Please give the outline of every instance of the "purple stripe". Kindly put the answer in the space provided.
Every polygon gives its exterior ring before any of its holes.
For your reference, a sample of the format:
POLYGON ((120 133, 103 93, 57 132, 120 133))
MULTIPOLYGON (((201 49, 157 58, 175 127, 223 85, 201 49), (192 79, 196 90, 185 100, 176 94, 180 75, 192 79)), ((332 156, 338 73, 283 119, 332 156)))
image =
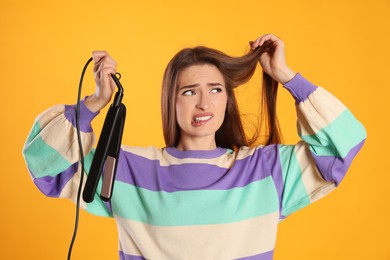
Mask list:
POLYGON ((280 218, 284 220, 285 217, 281 215, 282 209, 282 201, 284 189, 284 182, 279 153, 279 145, 270 145, 266 147, 268 151, 264 154, 267 156, 266 161, 269 167, 272 174, 273 181, 279 198, 279 208, 280 218))
POLYGON ((274 250, 267 252, 256 255, 251 256, 242 258, 239 258, 239 260, 272 260, 273 258, 274 251, 272 251, 274 250))
MULTIPOLYGON (((267 252, 251 256, 247 257, 239 258, 239 260, 272 260, 273 258, 274 250, 267 252)), ((147 259, 141 256, 130 255, 126 254, 122 251, 119 251, 119 254, 120 260, 145 260, 147 259)))
POLYGON ((237 187, 242 187, 254 182, 270 176, 269 168, 266 166, 264 152, 267 149, 257 149, 252 156, 236 161, 230 169, 224 168, 209 164, 197 164, 191 163, 179 165, 160 166, 158 160, 150 160, 140 156, 127 152, 121 151, 117 172, 117 180, 146 189, 154 191, 162 191, 171 192, 187 190, 196 190, 200 189, 207 190, 225 190, 237 187))
POLYGON ((78 163, 75 163, 68 168, 63 172, 53 177, 51 176, 47 176, 40 178, 36 178, 35 177, 34 182, 41 192, 47 196, 52 197, 59 197, 63 188, 74 175, 76 172, 78 168, 78 163))
POLYGON ((111 200, 104 202, 107 208, 111 214, 113 213, 112 209, 111 200))
POLYGON ((291 80, 284 85, 284 86, 293 96, 297 103, 298 103, 307 99, 310 94, 314 92, 317 88, 317 86, 316 86, 307 80, 299 73, 297 73, 291 80))
POLYGON ((147 259, 141 256, 130 255, 126 254, 122 251, 119 251, 119 259, 122 260, 143 260, 147 259))
MULTIPOLYGON (((93 118, 97 116, 100 113, 98 112, 95 113, 91 111, 85 106, 84 102, 80 102, 80 130, 87 133, 92 132, 91 122, 93 118)), ((65 108, 64 114, 68 121, 71 122, 74 127, 76 127, 76 112, 75 114, 76 109, 76 105, 66 105, 65 108)))
POLYGON ((180 151, 173 147, 169 147, 165 149, 169 154, 179 159, 192 158, 200 158, 209 159, 216 158, 226 153, 228 149, 222 148, 217 148, 213 150, 201 151, 203 150, 198 150, 180 151))
POLYGON ((318 168, 324 179, 329 182, 334 181, 337 187, 344 177, 353 159, 362 147, 365 141, 365 139, 350 150, 348 154, 343 158, 332 156, 318 156, 313 153, 312 154, 318 168))

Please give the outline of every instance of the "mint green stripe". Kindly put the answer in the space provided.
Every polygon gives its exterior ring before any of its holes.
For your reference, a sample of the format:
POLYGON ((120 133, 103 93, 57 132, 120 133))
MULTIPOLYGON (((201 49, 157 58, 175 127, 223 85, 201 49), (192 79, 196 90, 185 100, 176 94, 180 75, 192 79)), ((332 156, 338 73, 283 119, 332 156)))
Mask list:
POLYGON ((290 146, 280 145, 279 150, 280 159, 282 168, 282 173, 284 182, 284 186, 282 202, 282 215, 286 216, 311 203, 308 195, 302 179, 302 171, 298 162, 298 160, 294 151, 294 146, 290 146))
POLYGON ((38 135, 41 129, 40 125, 38 121, 35 121, 35 122, 32 128, 26 141, 26 143, 30 143, 34 138, 35 137, 38 135))
POLYGON ((236 188, 229 190, 209 190, 187 191, 171 192, 173 193, 151 191, 121 182, 116 182, 113 198, 111 201, 114 213, 125 219, 133 220, 157 226, 173 226, 188 225, 217 224, 234 222, 278 211, 278 198, 272 178, 268 177, 262 180, 254 182, 244 187, 236 188))
POLYGON ((63 171, 69 167, 72 164, 64 158, 53 148, 44 142, 44 140, 38 135, 32 142, 26 145, 23 152, 29 169, 34 177, 38 178, 48 176, 54 176, 58 173, 63 171))
POLYGON ((365 129, 360 122, 356 120, 352 113, 347 109, 343 113, 338 116, 333 122, 319 131, 314 135, 302 135, 301 137, 303 140, 311 145, 310 148, 312 152, 319 156, 337 156, 343 158, 347 155, 349 151, 359 143, 366 138, 366 133, 365 129))
MULTIPOLYGON (((100 197, 100 193, 102 186, 102 180, 100 179, 98 184, 97 191, 95 194, 93 202, 89 203, 87 203, 87 208, 86 210, 90 213, 98 216, 111 217, 113 216, 107 207, 104 201, 102 201, 100 197)), ((84 158, 84 162, 85 170, 88 174, 89 173, 95 151, 95 149, 92 149, 90 153, 84 158)), ((84 186, 86 181, 87 180, 84 180, 84 186)))

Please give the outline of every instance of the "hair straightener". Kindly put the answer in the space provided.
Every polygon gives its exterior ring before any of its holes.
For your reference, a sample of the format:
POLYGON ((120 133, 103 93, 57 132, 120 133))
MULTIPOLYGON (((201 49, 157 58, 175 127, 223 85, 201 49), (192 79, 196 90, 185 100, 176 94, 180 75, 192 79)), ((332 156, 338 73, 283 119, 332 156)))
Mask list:
POLYGON ((116 173, 118 159, 125 121, 126 111, 125 105, 121 103, 123 96, 123 88, 119 80, 121 75, 118 73, 115 75, 111 75, 118 89, 114 99, 107 113, 101 133, 85 186, 83 193, 83 200, 88 203, 93 202, 99 179, 103 173, 102 187, 100 195, 102 200, 107 201, 111 199, 116 173), (119 74, 119 78, 115 76, 119 74))

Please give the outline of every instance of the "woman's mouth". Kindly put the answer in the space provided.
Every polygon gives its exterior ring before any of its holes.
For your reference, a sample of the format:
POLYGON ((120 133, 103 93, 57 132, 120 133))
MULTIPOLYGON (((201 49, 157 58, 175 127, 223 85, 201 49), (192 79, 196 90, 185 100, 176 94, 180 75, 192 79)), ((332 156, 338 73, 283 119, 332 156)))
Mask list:
POLYGON ((199 126, 203 125, 209 121, 213 118, 213 115, 211 114, 204 114, 202 115, 197 115, 193 117, 192 124, 194 126, 199 126))

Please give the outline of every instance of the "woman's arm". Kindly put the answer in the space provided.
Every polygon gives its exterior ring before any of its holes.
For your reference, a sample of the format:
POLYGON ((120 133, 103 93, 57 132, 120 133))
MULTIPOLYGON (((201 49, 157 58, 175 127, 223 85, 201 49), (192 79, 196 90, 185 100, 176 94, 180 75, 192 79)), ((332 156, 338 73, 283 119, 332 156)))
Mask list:
MULTIPOLYGON (((80 174, 79 151, 77 139, 76 127, 75 106, 61 105, 56 105, 38 116, 23 148, 23 154, 30 173, 34 182, 41 191, 47 196, 54 197, 69 198, 75 202, 79 185, 80 174)), ((112 80, 110 74, 115 73, 116 64, 106 51, 94 51, 93 56, 95 63, 94 70, 96 85, 96 92, 81 102, 80 109, 80 126, 82 142, 84 151, 86 172, 88 172, 91 164, 94 153, 92 147, 95 140, 91 125, 91 122, 98 113, 98 111, 108 104, 115 89, 115 84, 112 80)), ((81 201, 81 207, 96 215, 111 216, 111 212, 110 205, 103 202, 97 192, 95 199, 92 203, 87 204, 81 201)))
POLYGON ((280 159, 281 171, 280 177, 283 181, 282 206, 282 215, 286 216, 324 196, 340 184, 352 162, 354 158, 363 145, 366 138, 366 132, 364 127, 353 115, 348 108, 335 97, 323 88, 313 85, 299 74, 292 79, 285 86, 293 96, 296 102, 298 133, 302 140, 295 145, 277 145, 277 155, 280 159))
POLYGON ((268 41, 269 51, 260 56, 260 62, 265 72, 282 84, 291 93, 295 100, 298 120, 298 134, 302 140, 295 145, 276 145, 268 147, 267 161, 271 170, 280 201, 281 217, 284 217, 324 196, 340 184, 346 173, 353 159, 361 148, 366 138, 365 128, 339 100, 324 89, 313 84, 300 75, 295 73, 286 65, 283 42, 274 35, 266 35, 258 38, 251 44, 254 49, 268 41))

